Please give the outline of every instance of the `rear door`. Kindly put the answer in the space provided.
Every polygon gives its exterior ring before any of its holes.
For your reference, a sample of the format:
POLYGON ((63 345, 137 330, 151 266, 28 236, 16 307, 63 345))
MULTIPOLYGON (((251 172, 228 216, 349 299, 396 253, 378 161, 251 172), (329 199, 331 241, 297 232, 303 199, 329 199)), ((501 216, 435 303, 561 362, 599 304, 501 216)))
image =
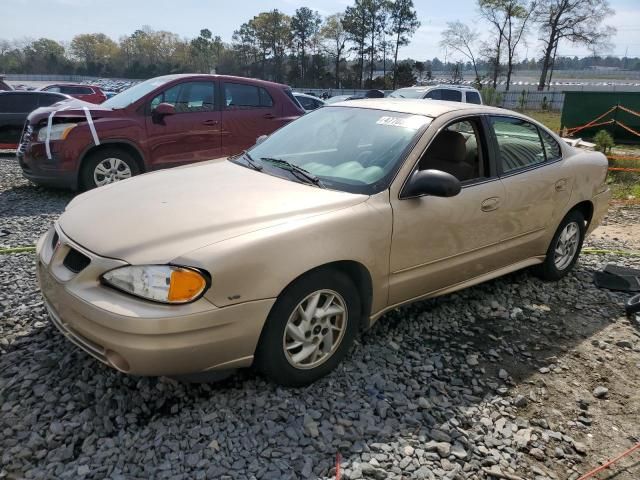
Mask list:
POLYGON ((555 229, 554 219, 562 212, 569 199, 572 187, 570 174, 562 161, 560 146, 552 137, 532 123, 515 117, 495 115, 488 118, 493 135, 495 158, 501 180, 505 188, 505 198, 504 207, 508 218, 501 242, 502 261, 505 266, 533 256, 544 254, 548 245, 544 244, 548 228, 555 229))
POLYGON ((282 116, 277 104, 267 90, 260 86, 247 83, 227 81, 223 83, 222 142, 222 149, 225 155, 232 155, 240 152, 255 144, 257 138, 263 135, 268 135, 283 125, 282 116))
POLYGON ((147 109, 146 125, 147 135, 147 145, 152 169, 165 168, 181 164, 189 163, 217 158, 221 156, 221 113, 216 100, 217 82, 210 80, 196 80, 175 84, 153 97, 147 109), (176 113, 159 119, 152 110, 161 103, 169 103, 175 107, 176 113))

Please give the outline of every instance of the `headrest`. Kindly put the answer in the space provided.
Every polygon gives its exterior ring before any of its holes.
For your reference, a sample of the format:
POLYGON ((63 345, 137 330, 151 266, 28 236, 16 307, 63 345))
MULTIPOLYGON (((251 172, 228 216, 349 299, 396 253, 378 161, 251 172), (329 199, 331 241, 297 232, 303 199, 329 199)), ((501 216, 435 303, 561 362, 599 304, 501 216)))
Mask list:
POLYGON ((430 146, 427 153, 428 157, 440 159, 452 163, 463 163, 466 159, 466 141, 464 136, 458 132, 449 130, 445 130, 440 132, 430 146))

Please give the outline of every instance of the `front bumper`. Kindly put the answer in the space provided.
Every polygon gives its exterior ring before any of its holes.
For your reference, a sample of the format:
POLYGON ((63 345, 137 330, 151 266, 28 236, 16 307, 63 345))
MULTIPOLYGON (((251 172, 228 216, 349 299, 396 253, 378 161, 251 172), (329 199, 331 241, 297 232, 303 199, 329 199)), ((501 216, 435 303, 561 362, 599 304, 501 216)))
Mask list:
POLYGON ((105 271, 125 264, 120 261, 97 256, 71 241, 58 229, 58 242, 55 242, 53 229, 40 239, 37 248, 37 275, 45 302, 55 326, 72 342, 100 361, 125 373, 140 375, 182 375, 250 366, 263 325, 275 299, 257 300, 219 309, 203 298, 190 304, 171 306, 144 301, 102 285, 98 279, 105 271), (78 273, 69 270, 64 264, 65 258, 73 249, 90 258, 90 263, 78 273))
POLYGON ((35 142, 25 145, 21 145, 17 152, 17 157, 24 176, 26 178, 35 184, 59 188, 68 188, 76 190, 78 186, 78 182, 77 169, 74 161, 69 161, 62 152, 59 152, 56 142, 52 142, 52 158, 48 159, 46 155, 45 144, 35 142))

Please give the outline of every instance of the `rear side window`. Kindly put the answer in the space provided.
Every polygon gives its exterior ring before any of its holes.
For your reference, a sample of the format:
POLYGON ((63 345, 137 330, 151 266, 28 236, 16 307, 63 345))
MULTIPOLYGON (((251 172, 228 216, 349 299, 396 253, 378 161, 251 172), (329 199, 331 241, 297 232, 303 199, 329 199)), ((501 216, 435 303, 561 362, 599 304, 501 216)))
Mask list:
POLYGON ((61 90, 59 86, 48 86, 50 87, 46 87, 42 90, 46 91, 51 92, 58 92, 58 94, 61 90))
POLYGON ((460 102, 462 101, 462 92, 458 90, 444 89, 443 89, 441 94, 442 100, 460 102))
POLYGON ((39 95, 39 106, 43 107, 45 106, 49 106, 55 103, 64 99, 66 97, 59 96, 54 94, 50 94, 44 93, 39 95))
POLYGON ((480 104, 482 103, 481 100, 479 93, 474 91, 467 91, 466 94, 466 101, 467 103, 480 104))
POLYGON ((537 127, 530 123, 520 119, 509 117, 491 117, 491 123, 494 131, 498 146, 501 166, 503 173, 509 173, 524 168, 543 163, 545 160, 545 154, 544 150, 537 127))
POLYGON ((187 82, 176 85, 166 90, 158 95, 152 100, 151 105, 152 109, 161 103, 168 103, 174 106, 177 113, 189 113, 213 111, 215 107, 215 82, 200 81, 202 82, 187 82))
POLYGON ((294 104, 294 105, 303 110, 303 108, 301 104, 298 100, 293 94, 291 88, 287 88, 283 90, 284 92, 294 104))
POLYGON ((0 111, 3 113, 29 113, 38 108, 38 100, 37 95, 25 94, 10 94, 6 95, 2 95, 0 101, 0 111))
POLYGON ((263 88, 252 85, 236 83, 224 83, 225 99, 225 106, 230 107, 252 108, 267 107, 273 106, 273 100, 270 94, 263 88))
POLYGON ((426 98, 440 100, 442 99, 442 90, 436 89, 434 90, 432 90, 427 93, 424 98, 426 98))
POLYGON ((560 159, 562 155, 560 146, 556 140, 550 135, 545 131, 539 128, 541 138, 543 143, 547 161, 555 160, 560 159))

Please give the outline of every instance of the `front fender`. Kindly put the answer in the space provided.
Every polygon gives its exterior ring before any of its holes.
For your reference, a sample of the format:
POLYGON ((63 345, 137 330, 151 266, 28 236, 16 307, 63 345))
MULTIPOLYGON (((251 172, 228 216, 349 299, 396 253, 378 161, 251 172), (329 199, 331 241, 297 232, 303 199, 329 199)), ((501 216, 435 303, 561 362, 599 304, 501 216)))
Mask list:
POLYGON ((360 263, 369 271, 373 284, 372 312, 386 307, 392 220, 391 208, 388 199, 388 190, 358 205, 290 222, 237 237, 190 252, 175 259, 172 263, 201 267, 209 271, 212 277, 212 286, 204 296, 218 307, 249 301, 276 297, 295 279, 314 268, 338 261, 354 261, 360 263))

